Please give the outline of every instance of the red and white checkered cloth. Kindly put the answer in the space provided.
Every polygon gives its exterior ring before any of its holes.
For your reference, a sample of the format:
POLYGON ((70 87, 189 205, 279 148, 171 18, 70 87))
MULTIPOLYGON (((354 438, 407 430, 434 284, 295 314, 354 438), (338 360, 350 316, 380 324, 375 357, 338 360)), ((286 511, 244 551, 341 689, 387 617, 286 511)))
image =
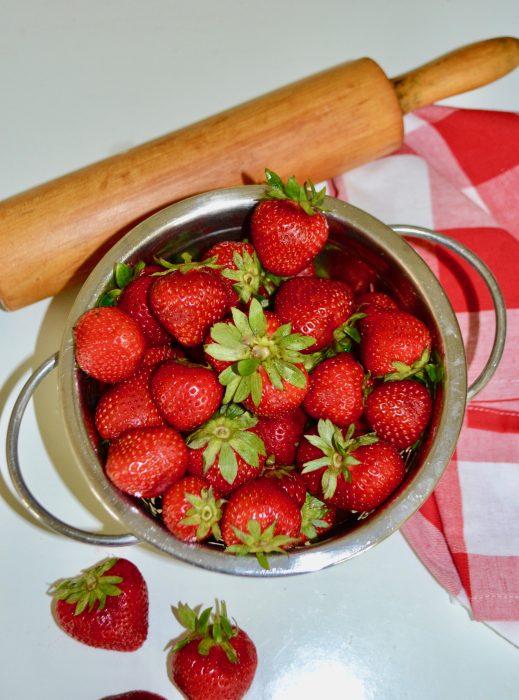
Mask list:
MULTIPOLYGON (((519 114, 430 106, 405 117, 405 143, 397 153, 348 172, 328 183, 335 194, 388 223, 412 224, 437 229, 462 242, 482 258, 493 271, 504 292, 509 323, 504 358, 490 383, 468 406, 461 435, 453 459, 429 500, 403 527, 404 536, 424 564, 448 592, 467 607, 475 620, 484 621, 519 647, 519 114)), ((432 245, 412 242, 442 283, 456 312, 465 341, 471 382, 483 368, 493 341, 494 317, 489 293, 470 267, 451 253, 432 245)))

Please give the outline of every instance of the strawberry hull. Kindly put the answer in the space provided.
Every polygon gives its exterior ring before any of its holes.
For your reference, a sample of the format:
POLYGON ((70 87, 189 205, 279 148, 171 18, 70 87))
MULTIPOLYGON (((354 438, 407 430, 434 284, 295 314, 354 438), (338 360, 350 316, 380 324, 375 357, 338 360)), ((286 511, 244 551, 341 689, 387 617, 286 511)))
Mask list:
POLYGON ((171 258, 187 249, 197 260, 218 241, 246 238, 252 211, 264 190, 259 185, 212 192, 180 202, 156 214, 137 226, 111 249, 91 274, 81 291, 72 310, 60 353, 59 378, 61 401, 68 435, 79 462, 91 487, 110 512, 121 521, 130 533, 174 557, 197 566, 234 575, 257 576, 280 576, 315 571, 347 560, 381 541, 400 527, 427 499, 447 465, 454 450, 463 419, 467 392, 466 364, 461 334, 453 311, 438 281, 426 264, 410 246, 387 226, 364 212, 332 198, 325 198, 330 244, 348 251, 348 242, 354 243, 355 256, 361 256, 382 284, 381 289, 388 292, 405 312, 415 315, 427 326, 444 370, 443 378, 437 387, 429 428, 421 444, 406 459, 406 478, 396 491, 380 506, 366 517, 334 528, 331 536, 324 535, 314 544, 289 550, 286 554, 270 556, 270 570, 261 570, 254 556, 232 556, 210 542, 193 546, 179 541, 159 521, 152 518, 131 498, 123 494, 107 481, 102 463, 91 447, 84 418, 85 404, 82 387, 88 383, 76 367, 71 339, 73 325, 85 310, 92 307, 101 293, 109 286, 114 263, 121 261, 131 264, 140 259, 150 262, 155 258, 171 258))

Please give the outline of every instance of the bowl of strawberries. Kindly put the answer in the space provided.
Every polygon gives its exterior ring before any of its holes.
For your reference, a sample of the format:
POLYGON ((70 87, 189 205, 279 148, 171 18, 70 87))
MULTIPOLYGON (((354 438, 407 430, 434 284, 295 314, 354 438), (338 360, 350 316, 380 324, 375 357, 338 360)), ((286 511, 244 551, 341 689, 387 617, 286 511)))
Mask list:
MULTIPOLYGON (((449 301, 433 272, 399 233, 363 211, 291 178, 286 182, 267 169, 266 184, 216 190, 178 202, 138 224, 105 255, 84 284, 70 312, 57 362, 60 399, 69 440, 90 488, 130 534, 111 538, 110 543, 147 542, 176 558, 207 569, 236 575, 277 576, 315 571, 344 561, 375 545, 400 527, 427 499, 451 459, 462 423, 467 397, 467 369, 461 333, 449 301)), ((499 332, 485 371, 469 389, 469 398, 489 380, 502 352, 503 324, 498 312, 499 332)), ((441 234, 403 227, 403 232, 445 243, 441 234)), ((69 528, 65 533, 93 543, 107 538, 69 528)), ((483 263, 479 270, 490 288, 495 282, 483 263)), ((57 518, 49 526, 65 531, 57 518)), ((499 290, 491 289, 499 307, 499 290)))

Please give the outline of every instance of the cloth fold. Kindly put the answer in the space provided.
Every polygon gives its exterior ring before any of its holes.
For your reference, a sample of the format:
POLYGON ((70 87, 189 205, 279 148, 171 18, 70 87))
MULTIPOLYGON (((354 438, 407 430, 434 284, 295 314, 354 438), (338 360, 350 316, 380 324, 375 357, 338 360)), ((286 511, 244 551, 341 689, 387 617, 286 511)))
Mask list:
MULTIPOLYGON (((502 289, 507 308, 507 339, 503 358, 492 380, 468 405, 456 451, 440 483, 422 508, 401 530, 413 550, 442 586, 468 609, 475 620, 485 622, 511 642, 519 646, 519 218, 519 114, 490 111, 457 109, 434 105, 405 116, 405 142, 398 152, 339 176, 328 183, 330 191, 389 224, 412 224, 436 229, 464 243, 490 266, 502 289)), ((410 241, 436 274, 449 297, 460 324, 466 348, 470 383, 478 376, 487 361, 494 335, 494 314, 490 294, 475 272, 452 252, 428 243, 410 241)))

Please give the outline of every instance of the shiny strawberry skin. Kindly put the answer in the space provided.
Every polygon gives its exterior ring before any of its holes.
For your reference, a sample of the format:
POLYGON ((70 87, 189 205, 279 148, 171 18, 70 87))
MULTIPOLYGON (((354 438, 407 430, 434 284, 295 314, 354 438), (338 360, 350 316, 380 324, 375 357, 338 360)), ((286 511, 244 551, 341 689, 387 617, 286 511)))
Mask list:
MULTIPOLYGON (((259 416, 273 418, 277 418, 285 416, 296 410, 302 403, 307 392, 307 386, 303 387, 297 387, 282 379, 283 390, 276 388, 271 382, 264 368, 260 366, 258 370, 262 381, 262 389, 261 398, 259 404, 255 405, 251 396, 246 398, 243 404, 249 411, 259 416)), ((308 374, 302 365, 297 365, 300 370, 306 375, 308 384, 308 374)))
POLYGON ((413 315, 402 311, 379 311, 373 313, 369 318, 369 323, 361 325, 360 330, 361 339, 359 349, 361 361, 366 371, 375 376, 382 376, 395 371, 394 362, 400 362, 410 366, 415 362, 420 359, 425 349, 431 350, 431 334, 423 322, 413 315))
POLYGON ((170 340, 170 336, 166 329, 161 325, 152 313, 149 302, 149 290, 154 283, 156 278, 150 275, 142 275, 131 281, 123 290, 117 301, 117 307, 127 313, 139 326, 148 345, 162 345, 166 343, 170 340))
POLYGON ((293 412, 278 418, 272 418, 260 417, 253 430, 263 439, 267 454, 273 456, 275 465, 280 466, 294 465, 295 461, 295 455, 297 446, 302 436, 307 417, 300 407, 293 412))
MULTIPOLYGON (((216 258, 216 264, 221 265, 222 269, 237 270, 233 257, 235 253, 242 255, 245 250, 251 257, 254 253, 254 248, 250 243, 242 241, 225 240, 217 243, 207 250, 202 257, 203 260, 214 257, 216 258)), ((229 299, 228 300, 229 307, 239 304, 240 298, 234 287, 235 281, 222 276, 222 280, 227 289, 229 299)))
POLYGON ((230 642, 238 657, 238 662, 234 663, 229 660, 224 650, 218 645, 212 646, 207 655, 201 655, 198 651, 199 640, 195 638, 182 648, 172 655, 171 672, 174 683, 185 695, 190 700, 241 700, 250 688, 257 668, 257 653, 255 645, 245 631, 239 629, 237 635, 231 638, 230 642))
POLYGON ((163 276, 157 277, 149 292, 150 303, 154 314, 162 324, 181 345, 191 347, 201 344, 210 326, 224 317, 228 307, 228 296, 227 289, 220 276, 210 269, 200 268, 184 272, 177 270, 163 276))
POLYGON ((363 395, 364 371, 361 365, 353 357, 350 353, 344 352, 325 360, 318 364, 310 374, 308 391, 303 404, 304 410, 312 417, 318 419, 329 419, 336 425, 340 427, 346 427, 359 419, 363 411, 363 395))
POLYGON ((151 394, 155 403, 168 423, 181 432, 191 431, 203 424, 213 415, 220 405, 223 395, 223 388, 214 372, 206 367, 187 364, 171 361, 162 364, 156 368, 151 379, 150 386, 151 394))
POLYGON ((177 431, 169 427, 152 427, 150 428, 141 428, 126 432, 114 440, 109 447, 105 468, 108 478, 121 490, 133 496, 146 498, 160 495, 184 474, 187 466, 187 447, 183 439, 177 431))
POLYGON ((297 538, 299 534, 301 525, 301 514, 298 505, 284 490, 274 483, 272 479, 260 478, 249 482, 240 487, 232 493, 226 505, 221 523, 222 537, 227 546, 240 543, 233 527, 243 532, 247 532, 249 519, 259 522, 262 531, 275 522, 274 535, 285 535, 289 537, 297 538))
POLYGON ((89 646, 106 649, 129 652, 134 651, 141 647, 148 635, 148 610, 149 604, 147 586, 141 573, 133 563, 120 557, 106 574, 112 576, 119 576, 124 580, 116 585, 123 591, 117 596, 107 595, 105 606, 100 610, 96 602, 90 612, 87 607, 80 615, 75 615, 75 604, 60 600, 55 601, 55 617, 60 627, 73 638, 89 646))
POLYGON ((109 306, 90 309, 83 314, 74 326, 75 350, 76 361, 81 369, 87 374, 104 383, 115 383, 126 379, 134 373, 140 364, 146 346, 144 338, 139 327, 132 318, 118 308, 109 306))
POLYGON ((292 467, 290 471, 282 468, 266 469, 263 476, 268 479, 272 479, 274 483, 282 489, 295 501, 299 508, 303 506, 306 496, 306 484, 299 472, 292 467))
POLYGON ((413 379, 388 382, 377 386, 369 395, 366 401, 365 416, 372 428, 380 438, 399 449, 406 449, 417 441, 429 423, 432 407, 432 401, 429 393, 424 385, 413 379))
POLYGON ((279 288, 275 298, 275 312, 282 323, 292 323, 292 332, 314 337, 316 342, 304 351, 307 353, 315 352, 333 343, 333 331, 348 319, 354 309, 353 296, 349 286, 341 281, 315 277, 295 277, 282 283, 279 288))
POLYGON ((180 521, 185 518, 192 505, 186 498, 186 494, 200 496, 203 490, 210 490, 211 484, 205 479, 195 476, 188 475, 183 477, 172 485, 165 493, 162 500, 162 518, 169 531, 182 541, 194 543, 208 539, 211 534, 210 529, 204 538, 197 538, 197 525, 184 525, 180 521))
POLYGON ((101 438, 110 440, 115 438, 125 431, 136 428, 165 425, 165 422, 152 398, 149 387, 150 378, 154 367, 143 367, 127 380, 111 386, 102 394, 95 410, 95 422, 96 428, 101 438))
POLYGON ((328 236, 328 223, 323 213, 308 214, 295 202, 288 200, 278 200, 272 199, 262 201, 256 206, 251 219, 251 239, 261 263, 268 271, 281 276, 297 275, 309 264, 326 243, 328 236))
POLYGON ((260 454, 258 458, 259 462, 258 467, 254 467, 247 462, 235 451, 235 454, 238 468, 236 476, 232 483, 225 480, 220 471, 218 455, 215 461, 204 475, 203 456, 204 448, 200 448, 196 449, 188 448, 188 457, 187 472, 192 475, 206 479, 212 486, 216 493, 226 496, 243 484, 257 478, 262 474, 265 461, 265 457, 260 454))
POLYGON ((142 360, 142 366, 155 366, 169 360, 184 359, 185 355, 184 351, 178 347, 170 344, 161 344, 163 345, 150 346, 146 348, 142 360))

